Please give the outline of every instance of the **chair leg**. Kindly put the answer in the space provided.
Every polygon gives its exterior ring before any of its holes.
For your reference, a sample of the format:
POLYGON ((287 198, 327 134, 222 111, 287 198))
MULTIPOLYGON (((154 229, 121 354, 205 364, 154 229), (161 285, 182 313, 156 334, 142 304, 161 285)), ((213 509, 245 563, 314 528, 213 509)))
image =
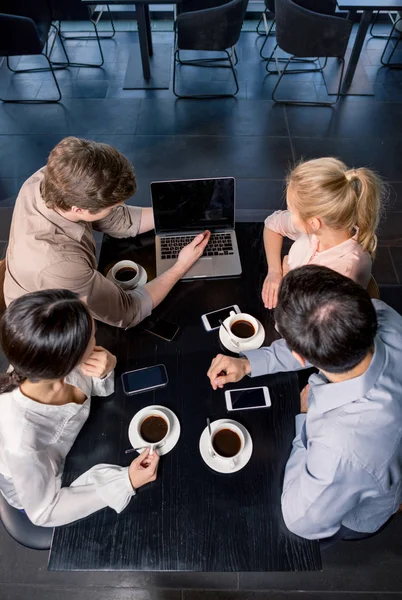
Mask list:
POLYGON ((392 58, 402 36, 399 35, 389 56, 387 61, 383 60, 387 52, 390 42, 396 39, 392 37, 396 27, 396 26, 402 19, 401 17, 395 21, 381 56, 381 64, 390 68, 401 69, 402 65, 401 63, 396 63, 392 64, 391 61, 392 58))
MULTIPOLYGON (((272 100, 277 103, 289 105, 312 106, 327 106, 331 107, 337 103, 340 97, 341 93, 341 87, 342 87, 345 62, 344 58, 340 58, 342 63, 336 98, 333 102, 307 101, 299 101, 279 99, 275 97, 275 93, 277 90, 282 79, 286 72, 286 70, 292 60, 293 57, 290 57, 280 75, 272 92, 272 100)), ((325 67, 327 59, 326 58, 324 65, 321 70, 325 67)), ((290 71, 286 74, 290 74, 294 71, 290 71)))
MULTIPOLYGON (((276 44, 270 56, 266 59, 266 71, 270 74, 278 74, 283 71, 279 67, 279 63, 287 63, 289 62, 287 58, 278 58, 274 56, 278 47, 278 44, 276 44), (269 66, 271 62, 275 62, 278 69, 274 70, 270 69, 269 66)), ((322 68, 319 62, 319 58, 311 59, 304 59, 296 57, 291 57, 292 63, 313 64, 317 63, 317 60, 319 66, 314 68, 296 69, 292 69, 287 73, 299 73, 320 72, 325 68, 327 59, 325 59, 324 67, 323 65, 322 68)))
MULTIPOLYGON (((173 92, 176 97, 182 99, 210 99, 234 97, 238 93, 239 89, 238 80, 231 54, 228 50, 223 50, 226 54, 226 58, 218 58, 210 59, 210 62, 227 60, 230 65, 218 65, 215 67, 227 68, 231 69, 235 83, 236 88, 234 92, 230 94, 205 94, 197 95, 193 94, 189 95, 183 95, 178 93, 176 83, 177 64, 188 66, 208 66, 205 64, 200 63, 200 61, 205 61, 209 59, 196 59, 193 61, 189 61, 185 62, 180 60, 179 49, 176 48, 174 54, 173 77, 173 92)), ((209 65, 212 67, 216 65, 209 65)))
MULTIPOLYGON (((91 21, 92 25, 93 25, 99 50, 100 53, 101 61, 99 64, 87 63, 81 63, 71 62, 69 58, 65 47, 63 38, 59 29, 58 31, 59 39, 62 46, 63 51, 66 57, 67 61, 66 63, 54 62, 53 61, 53 65, 62 65, 65 67, 63 68, 70 67, 95 68, 99 68, 103 66, 104 62, 104 57, 101 44, 100 38, 97 27, 96 23, 93 21, 91 21)), ((52 26, 56 27, 55 25, 52 26)))
POLYGON ((273 19, 267 34, 266 35, 262 45, 261 44, 260 52, 260 56, 263 60, 267 60, 268 59, 267 57, 263 55, 263 51, 271 33, 272 33, 273 36, 275 32, 273 30, 275 23, 275 19, 273 19))
MULTIPOLYGON (((369 34, 371 38, 380 39, 388 39, 389 36, 386 34, 377 34, 373 33, 374 27, 380 14, 380 13, 379 9, 375 14, 369 32, 369 34)), ((388 15, 390 16, 390 14, 388 11, 388 15)))
MULTIPOLYGON (((105 34, 99 35, 99 39, 110 39, 114 38, 116 32, 113 19, 111 10, 109 5, 106 5, 106 10, 107 10, 112 29, 112 33, 105 34)), ((67 35, 61 32, 61 27, 60 29, 60 33, 64 40, 90 40, 95 39, 90 35, 67 35)))
MULTIPOLYGON (((48 63, 48 68, 30 69, 17 71, 10 69, 15 73, 37 72, 50 71, 57 89, 58 95, 58 99, 37 99, 39 98, 31 99, 8 99, 0 97, 0 101, 4 103, 31 104, 52 103, 56 103, 60 101, 62 97, 61 91, 55 74, 55 70, 47 54, 42 54, 46 59, 48 63)), ((7 56, 7 67, 9 63, 7 56)))

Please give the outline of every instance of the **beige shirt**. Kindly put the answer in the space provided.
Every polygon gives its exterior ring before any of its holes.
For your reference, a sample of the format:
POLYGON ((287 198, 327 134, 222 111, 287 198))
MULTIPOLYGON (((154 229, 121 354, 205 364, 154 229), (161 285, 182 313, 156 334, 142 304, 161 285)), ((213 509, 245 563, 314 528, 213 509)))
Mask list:
POLYGON ((322 252, 318 252, 318 236, 302 233, 297 230, 293 224, 290 213, 288 210, 275 212, 265 220, 265 226, 271 230, 295 241, 291 247, 288 256, 288 262, 290 270, 308 264, 322 265, 332 269, 354 280, 365 288, 367 288, 371 275, 372 261, 368 252, 364 250, 358 242, 356 235, 340 244, 322 252))
POLYGON ((95 318, 111 325, 119 327, 129 327, 135 325, 148 316, 152 310, 152 298, 144 288, 139 288, 131 292, 125 292, 97 271, 96 254, 96 247, 93 234, 93 228, 118 238, 132 237, 138 234, 141 221, 141 208, 124 206, 117 207, 106 218, 92 224, 84 222, 74 223, 46 206, 40 192, 40 186, 46 168, 42 168, 29 178, 23 185, 17 198, 13 214, 6 260, 7 264, 4 287, 5 300, 7 305, 13 300, 27 293, 45 289, 67 289, 87 298, 87 303, 95 318))

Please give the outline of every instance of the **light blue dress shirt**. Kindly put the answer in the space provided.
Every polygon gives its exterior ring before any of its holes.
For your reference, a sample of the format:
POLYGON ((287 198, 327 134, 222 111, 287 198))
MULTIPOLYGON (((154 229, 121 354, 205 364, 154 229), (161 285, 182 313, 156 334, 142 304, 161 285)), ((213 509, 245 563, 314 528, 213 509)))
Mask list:
MULTIPOLYGON (((293 532, 306 539, 322 539, 334 535, 342 525, 357 532, 371 533, 376 531, 397 511, 402 500, 402 317, 382 301, 372 300, 379 320, 373 357, 369 367, 363 375, 340 383, 330 383, 323 374, 313 375, 309 378, 310 388, 308 413, 296 415, 296 433, 291 454, 286 466, 282 497, 282 512, 287 527, 293 532)), ((281 371, 299 370, 301 366, 291 353, 284 340, 278 340, 269 347, 243 353, 250 360, 252 377, 281 371)))

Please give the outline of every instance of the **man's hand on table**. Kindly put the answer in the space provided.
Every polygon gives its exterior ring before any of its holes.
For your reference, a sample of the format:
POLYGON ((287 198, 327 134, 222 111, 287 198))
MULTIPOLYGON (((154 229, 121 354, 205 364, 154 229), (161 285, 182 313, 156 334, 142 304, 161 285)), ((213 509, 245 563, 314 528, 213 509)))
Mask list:
POLYGON ((308 409, 308 399, 310 387, 308 383, 303 389, 300 394, 300 413, 307 413, 308 409))
POLYGON ((137 489, 148 483, 156 480, 159 461, 159 455, 155 451, 150 455, 150 448, 146 448, 137 458, 133 460, 129 468, 129 475, 130 481, 134 489, 137 489))
POLYGON ((251 367, 247 358, 231 358, 227 356, 219 354, 213 359, 207 374, 214 390, 221 388, 227 383, 240 381, 245 376, 251 372, 251 367))
POLYGON ((90 377, 103 378, 112 371, 113 371, 116 365, 116 357, 103 347, 95 346, 91 354, 80 367, 83 374, 90 377))
POLYGON ((202 255, 209 241, 211 235, 210 231, 206 231, 200 234, 195 237, 193 241, 183 248, 180 252, 178 256, 177 262, 177 266, 183 270, 183 273, 187 272, 191 267, 202 255))

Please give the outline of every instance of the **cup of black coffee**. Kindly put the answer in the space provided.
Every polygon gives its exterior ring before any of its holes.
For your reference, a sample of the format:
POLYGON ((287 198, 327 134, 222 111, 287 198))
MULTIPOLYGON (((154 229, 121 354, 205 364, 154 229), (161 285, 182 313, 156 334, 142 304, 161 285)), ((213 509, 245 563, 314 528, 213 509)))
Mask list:
POLYGON ((259 326, 258 322, 255 318, 248 314, 244 313, 237 313, 239 314, 232 313, 229 322, 228 327, 234 340, 239 343, 243 342, 247 342, 253 339, 257 334, 259 326))
POLYGON ((233 423, 222 423, 212 432, 212 436, 210 441, 211 447, 211 455, 214 457, 228 462, 231 468, 235 468, 236 464, 236 460, 244 449, 245 441, 244 436, 240 428, 233 423))
POLYGON ((141 420, 138 426, 138 432, 139 436, 144 443, 144 447, 151 447, 151 451, 164 445, 169 434, 170 430, 170 424, 167 416, 161 411, 153 409, 141 420))
POLYGON ((132 261, 127 260, 117 262, 112 269, 112 277, 115 283, 123 289, 129 290, 135 288, 138 283, 140 277, 139 272, 139 265, 132 261))

